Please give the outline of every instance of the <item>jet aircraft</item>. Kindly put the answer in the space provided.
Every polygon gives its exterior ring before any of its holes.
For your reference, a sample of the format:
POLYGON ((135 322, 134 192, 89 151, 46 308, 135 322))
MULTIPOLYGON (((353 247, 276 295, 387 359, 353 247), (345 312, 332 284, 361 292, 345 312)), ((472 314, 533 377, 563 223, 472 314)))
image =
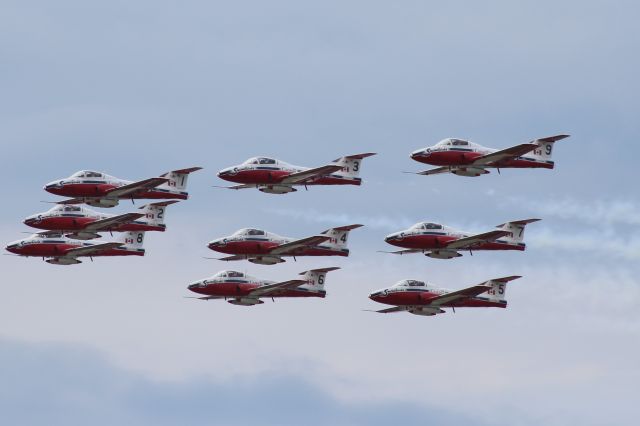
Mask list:
POLYGON ((496 168, 499 173, 501 168, 541 168, 554 169, 554 163, 551 159, 553 146, 556 141, 569 137, 569 135, 557 135, 534 140, 530 142, 499 150, 482 146, 462 139, 448 138, 441 141, 433 146, 417 150, 411 154, 411 158, 419 162, 441 167, 415 173, 422 175, 430 175, 444 173, 452 173, 460 176, 475 177, 491 172, 487 169, 496 168))
POLYGON ((101 238, 100 232, 154 231, 165 231, 166 227, 164 223, 166 206, 177 203, 177 199, 143 205, 140 213, 133 212, 116 215, 99 213, 83 206, 71 205, 57 205, 46 212, 31 215, 24 220, 24 224, 35 228, 54 231, 60 231, 70 238, 82 240, 101 238))
POLYGON ((239 189, 256 188, 262 192, 274 194, 283 194, 297 191, 296 186, 325 185, 361 185, 362 181, 359 175, 363 158, 375 155, 375 153, 363 153, 345 156, 335 160, 329 164, 314 168, 295 166, 280 160, 264 157, 257 157, 248 159, 244 163, 221 170, 218 174, 221 179, 240 184, 226 188, 230 189, 239 189))
POLYGON ((45 231, 30 236, 24 239, 9 243, 4 249, 19 256, 36 257, 41 257, 48 263, 60 265, 67 265, 83 263, 77 257, 87 257, 118 256, 144 256, 145 251, 143 247, 144 231, 122 233, 115 241, 102 243, 86 242, 75 239, 70 239, 58 231, 45 231))
POLYGON ((209 278, 197 281, 189 285, 187 289, 205 296, 197 298, 202 300, 223 299, 234 305, 250 306, 265 303, 260 299, 264 297, 277 298, 288 297, 318 297, 323 298, 327 295, 324 288, 326 273, 338 269, 338 267, 329 267, 301 272, 302 278, 279 282, 258 279, 238 271, 222 271, 209 278))
POLYGON ((329 229, 320 234, 300 239, 280 236, 263 230, 250 228, 242 229, 229 236, 217 239, 207 243, 210 250, 232 255, 218 259, 226 261, 245 260, 256 264, 269 265, 285 262, 283 257, 312 256, 348 256, 347 239, 350 231, 364 225, 355 224, 329 229))
POLYGON ((507 308, 507 303, 505 296, 507 283, 522 277, 518 276, 511 276, 492 279, 483 283, 459 290, 451 290, 437 287, 426 282, 410 279, 401 281, 390 287, 371 293, 368 298, 377 302, 395 306, 377 311, 379 313, 391 313, 405 311, 416 315, 431 316, 446 312, 442 308, 452 308, 455 313, 455 307, 492 307, 507 308))
POLYGON ((528 219, 509 222, 499 225, 494 230, 479 234, 473 234, 457 230, 453 228, 436 223, 428 222, 420 222, 405 230, 388 235, 385 239, 387 243, 405 249, 388 253, 396 254, 422 253, 431 258, 448 259, 462 256, 458 251, 467 250, 471 253, 478 250, 515 250, 524 251, 526 246, 523 240, 525 225, 541 219, 528 219))
POLYGON ((109 208, 118 205, 120 199, 180 199, 184 200, 188 198, 186 187, 189 174, 201 169, 201 167, 194 167, 185 169, 175 170, 156 177, 134 182, 117 178, 101 172, 89 171, 79 171, 67 178, 56 180, 45 185, 44 189, 53 194, 72 198, 59 202, 59 204, 80 204, 84 203, 94 207, 104 207, 109 208))

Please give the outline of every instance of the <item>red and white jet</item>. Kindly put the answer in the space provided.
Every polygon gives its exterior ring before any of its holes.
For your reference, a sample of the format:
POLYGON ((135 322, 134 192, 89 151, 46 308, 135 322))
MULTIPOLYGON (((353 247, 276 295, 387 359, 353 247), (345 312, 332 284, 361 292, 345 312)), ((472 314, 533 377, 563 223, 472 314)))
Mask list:
POLYGON ((452 308, 455 313, 455 307, 492 307, 507 308, 507 303, 505 296, 507 283, 522 277, 516 275, 502 278, 497 278, 460 290, 452 290, 436 287, 426 282, 415 280, 403 280, 391 287, 374 292, 369 295, 370 299, 383 304, 394 305, 394 307, 375 311, 379 313, 408 312, 416 315, 431 316, 446 312, 442 308, 452 308))
POLYGON ((274 298, 291 297, 318 297, 323 298, 327 295, 324 286, 327 272, 339 269, 338 266, 311 270, 300 273, 304 278, 278 282, 258 279, 238 271, 222 271, 209 278, 197 281, 189 285, 187 289, 205 296, 197 298, 202 300, 223 299, 234 305, 250 306, 265 303, 259 298, 266 297, 274 298))
POLYGON ((415 173, 422 175, 430 175, 444 173, 451 173, 461 176, 474 177, 489 173, 487 169, 494 168, 499 172, 501 168, 542 168, 553 169, 555 163, 551 160, 553 145, 556 141, 569 137, 569 135, 558 135, 539 139, 523 144, 500 150, 489 148, 464 140, 451 138, 445 139, 433 146, 414 151, 410 157, 416 161, 441 167, 415 173))
POLYGON ((458 251, 467 250, 471 253, 478 250, 513 250, 524 251, 526 246, 523 241, 525 225, 541 219, 528 219, 509 222, 497 226, 495 230, 479 234, 473 234, 460 231, 450 227, 435 223, 427 222, 420 222, 405 230, 388 235, 384 240, 389 244, 406 249, 388 253, 399 254, 422 253, 431 258, 448 259, 462 256, 458 251))
POLYGON ((102 243, 86 242, 69 238, 57 231, 47 231, 34 234, 27 238, 10 243, 4 248, 9 252, 21 256, 46 258, 46 262, 59 265, 67 265, 83 263, 77 257, 128 256, 144 256, 145 252, 143 246, 144 232, 127 232, 120 235, 115 241, 102 243))
POLYGON ((218 174, 221 179, 241 184, 224 188, 237 189, 256 188, 262 192, 274 194, 283 194, 298 191, 294 186, 324 185, 361 185, 362 181, 359 175, 361 168, 362 159, 376 154, 374 153, 362 153, 339 158, 329 164, 315 168, 311 168, 291 165, 283 161, 271 158, 263 157, 251 158, 241 164, 221 170, 218 174))
POLYGON ((285 262, 284 257, 311 256, 349 256, 349 250, 347 244, 348 235, 351 230, 364 226, 357 224, 328 229, 320 234, 300 239, 280 236, 263 230, 255 229, 242 229, 229 236, 217 239, 207 243, 210 249, 218 252, 233 255, 218 259, 223 261, 245 260, 256 264, 269 265, 285 262))
POLYGON ((156 177, 134 182, 117 178, 100 172, 88 171, 79 171, 69 177, 48 183, 43 189, 53 194, 73 198, 60 202, 60 204, 80 204, 84 203, 96 207, 113 207, 119 204, 120 199, 187 199, 186 185, 189 174, 201 169, 201 167, 193 167, 185 169, 175 170, 156 177))
POLYGON ((98 232, 156 231, 164 232, 167 227, 164 223, 166 206, 177 203, 177 199, 149 204, 141 207, 141 213, 134 212, 117 215, 103 214, 81 206, 73 205, 57 205, 46 212, 35 214, 26 218, 23 223, 32 227, 45 230, 58 231, 73 239, 88 240, 102 237, 98 232))

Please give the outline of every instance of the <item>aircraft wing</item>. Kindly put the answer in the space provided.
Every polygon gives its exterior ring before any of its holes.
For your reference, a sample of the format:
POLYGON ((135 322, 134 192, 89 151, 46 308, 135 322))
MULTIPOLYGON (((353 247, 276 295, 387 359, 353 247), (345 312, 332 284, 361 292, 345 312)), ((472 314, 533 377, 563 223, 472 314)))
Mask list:
POLYGON ((103 243, 71 249, 65 252, 64 256, 68 257, 72 257, 88 255, 89 256, 96 253, 106 250, 123 246, 123 243, 115 242, 106 242, 108 243, 103 243))
POLYGON ((444 247, 447 249, 454 249, 454 250, 471 248, 475 245, 487 242, 494 241, 502 237, 510 234, 510 232, 501 230, 496 230, 461 238, 450 242, 444 247))
POLYGON ((314 246, 330 239, 330 237, 325 235, 318 235, 309 237, 293 241, 279 245, 272 249, 269 253, 271 255, 277 255, 290 254, 300 248, 314 246))
POLYGON ((426 251, 422 249, 404 249, 406 250, 392 251, 380 251, 378 252, 384 253, 402 255, 407 254, 420 253, 426 251))
POLYGON ((332 164, 306 170, 299 172, 293 173, 285 177, 281 182, 283 184, 299 184, 314 178, 332 173, 340 170, 344 167, 338 165, 332 164))
MULTIPOLYGON (((422 175, 432 175, 446 173, 450 173, 454 168, 455 167, 446 166, 444 167, 439 167, 432 169, 416 172, 415 173, 415 174, 422 175)), ((415 172, 406 172, 409 173, 413 173, 415 172)))
POLYGON ((247 297, 260 297, 269 296, 282 290, 290 289, 295 288, 307 283, 307 280, 291 280, 287 281, 265 285, 257 288, 251 291, 247 297))
POLYGON ((86 226, 84 230, 89 231, 98 232, 102 230, 107 230, 112 227, 116 225, 127 223, 131 222, 139 218, 144 216, 144 214, 138 213, 127 213, 108 218, 99 220, 91 223, 86 226))
POLYGON ((455 291, 438 296, 429 300, 431 306, 438 306, 444 304, 452 303, 467 298, 474 297, 487 291, 492 288, 488 285, 481 284, 455 291))
POLYGON ((217 258, 217 260, 227 261, 231 261, 244 260, 250 258, 246 255, 231 255, 233 256, 229 256, 221 258, 217 258))
POLYGON ((149 189, 154 188, 164 183, 168 182, 168 178, 159 177, 155 177, 135 182, 115 188, 107 192, 108 197, 125 197, 133 194, 139 192, 145 191, 149 189))
POLYGON ((237 190, 244 189, 257 188, 257 185, 255 184, 239 184, 241 185, 225 186, 214 186, 218 188, 237 190))
POLYGON ((218 299, 222 299, 226 297, 222 296, 209 296, 195 297, 187 296, 184 298, 189 298, 201 300, 207 300, 218 299))
POLYGON ((410 306, 397 306, 393 307, 380 310, 374 311, 372 312, 383 313, 392 313, 406 311, 410 309, 410 306))
POLYGON ((539 147, 537 144, 529 143, 518 145, 481 156, 475 159, 471 166, 485 166, 494 165, 497 163, 519 157, 539 147))

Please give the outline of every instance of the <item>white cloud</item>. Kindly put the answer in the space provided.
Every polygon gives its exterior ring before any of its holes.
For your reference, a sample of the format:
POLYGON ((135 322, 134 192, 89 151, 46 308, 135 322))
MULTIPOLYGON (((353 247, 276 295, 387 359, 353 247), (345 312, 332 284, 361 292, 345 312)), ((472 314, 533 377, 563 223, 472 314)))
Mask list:
POLYGON ((584 224, 603 226, 626 225, 640 225, 640 202, 630 199, 609 199, 597 198, 586 201, 577 200, 569 197, 560 199, 537 199, 525 197, 510 197, 508 199, 512 205, 535 213, 547 218, 557 218, 565 220, 575 220, 584 224))

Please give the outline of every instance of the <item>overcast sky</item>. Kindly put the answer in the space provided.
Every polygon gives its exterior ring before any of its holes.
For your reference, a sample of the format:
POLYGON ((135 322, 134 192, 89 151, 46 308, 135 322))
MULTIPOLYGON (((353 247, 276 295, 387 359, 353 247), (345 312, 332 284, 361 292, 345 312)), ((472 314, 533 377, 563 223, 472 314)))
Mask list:
MULTIPOLYGON (((635 190, 638 128, 639 10, 634 2, 467 2, 287 1, 93 2, 64 0, 55 2, 4 1, 0 7, 0 166, 4 201, 0 214, 0 234, 4 243, 24 237, 23 218, 51 207, 40 202, 57 199, 41 190, 45 183, 83 169, 95 169, 126 179, 144 179, 176 168, 203 166, 189 181, 190 199, 168 208, 166 233, 147 234, 145 258, 102 259, 66 267, 9 256, 0 256, 0 413, 12 424, 344 424, 397 424, 567 425, 636 424, 640 349, 640 201, 635 190), (401 174, 425 168, 409 158, 410 152, 449 137, 465 138, 483 145, 501 148, 560 133, 573 135, 555 146, 556 170, 506 170, 477 178, 401 174), (283 196, 217 189, 216 171, 256 155, 268 155, 299 165, 320 166, 342 155, 370 151, 379 153, 363 162, 363 187, 318 187, 283 196), (473 231, 484 232, 509 219, 543 218, 526 229, 527 252, 481 253, 448 261, 382 254, 385 235, 426 219, 473 231), (350 235, 350 258, 309 258, 274 266, 208 261, 207 241, 249 226, 299 238, 352 222, 366 225, 350 235), (514 273, 525 277, 508 286, 509 309, 461 309, 431 318, 402 314, 384 316, 362 311, 379 307, 366 296, 405 277, 426 280, 443 287, 458 288, 514 273), (286 280, 309 268, 341 266, 328 275, 325 300, 284 300, 248 308, 184 298, 188 283, 231 267, 265 279, 286 280)), ((108 213, 128 212, 135 207, 125 202, 108 213)))

